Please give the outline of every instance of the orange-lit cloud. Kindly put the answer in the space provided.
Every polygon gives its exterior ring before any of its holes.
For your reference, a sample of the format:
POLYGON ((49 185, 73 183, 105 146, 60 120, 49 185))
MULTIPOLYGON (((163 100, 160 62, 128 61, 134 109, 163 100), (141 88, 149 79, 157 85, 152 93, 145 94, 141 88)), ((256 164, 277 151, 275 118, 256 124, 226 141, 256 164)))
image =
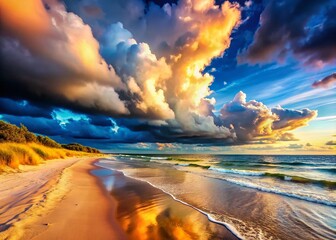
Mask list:
POLYGON ((176 148, 176 146, 174 144, 170 143, 156 143, 157 147, 158 150, 163 151, 161 150, 176 148))
POLYGON ((262 103, 254 100, 246 101, 246 94, 239 92, 232 101, 223 106, 220 117, 224 125, 231 125, 235 131, 239 139, 252 140, 262 139, 275 140, 295 140, 294 136, 287 132, 306 125, 308 122, 317 116, 317 111, 312 111, 308 109, 300 110, 302 111, 285 109, 278 107, 271 109, 262 103))
POLYGON ((43 3, 39 0, 21 1, 0 1, 2 30, 5 34, 1 39, 2 50, 0 54, 8 56, 3 63, 8 66, 8 75, 15 75, 17 71, 26 75, 20 82, 23 86, 40 95, 44 94, 46 98, 63 98, 63 100, 87 109, 97 108, 107 112, 124 114, 129 113, 113 88, 122 84, 119 78, 115 73, 113 68, 106 63, 99 53, 99 43, 93 36, 90 27, 83 23, 82 19, 73 13, 68 13, 62 4, 55 1, 47 1, 43 3), (106 105, 107 100, 114 102, 106 105), (103 93, 109 93, 106 97, 103 93), (48 5, 48 9, 44 6, 48 5))

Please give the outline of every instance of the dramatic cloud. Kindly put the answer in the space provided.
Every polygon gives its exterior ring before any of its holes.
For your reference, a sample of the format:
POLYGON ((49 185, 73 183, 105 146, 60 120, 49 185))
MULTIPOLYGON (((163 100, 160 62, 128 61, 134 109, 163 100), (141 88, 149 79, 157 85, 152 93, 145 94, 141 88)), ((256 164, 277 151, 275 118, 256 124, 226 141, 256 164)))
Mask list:
MULTIPOLYGON (((168 12, 168 4, 159 11, 166 11, 166 15, 180 27, 173 30, 183 35, 174 40, 174 45, 164 58, 158 58, 151 51, 150 46, 146 43, 138 43, 121 23, 112 24, 105 28, 101 36, 102 45, 101 50, 107 61, 113 65, 108 65, 99 53, 99 44, 92 35, 91 28, 87 25, 75 14, 66 12, 64 6, 54 1, 41 2, 37 0, 31 2, 19 13, 14 9, 18 8, 19 2, 2 3, 5 14, 2 15, 4 35, 1 39, 1 55, 6 56, 4 66, 7 67, 5 79, 2 83, 2 91, 4 95, 14 95, 35 100, 47 99, 53 103, 76 109, 96 111, 111 115, 127 114, 131 111, 131 116, 141 116, 147 118, 174 119, 174 115, 175 99, 184 98, 196 95, 187 104, 192 104, 191 108, 196 108, 200 101, 210 93, 209 86, 214 79, 210 76, 201 73, 205 66, 210 63, 211 59, 222 54, 229 45, 231 31, 238 22, 239 18, 238 6, 225 2, 221 7, 215 6, 213 1, 206 1, 206 4, 195 1, 180 1, 179 5, 173 5, 168 12), (17 92, 15 82, 23 86, 21 91, 17 92), (190 55, 196 58, 191 60, 190 55), (17 74, 19 68, 20 75, 17 74)), ((162 27, 157 27, 153 33, 160 37, 162 27)), ((144 7, 144 2, 139 2, 131 7, 135 10, 137 5, 144 7)), ((146 16, 151 15, 152 10, 148 9, 146 16)))
MULTIPOLYGON (((219 116, 213 115, 207 117, 212 120, 206 121, 201 117, 199 122, 186 122, 183 128, 178 124, 171 121, 153 120, 119 119, 114 119, 100 115, 91 115, 75 114, 67 111, 53 110, 49 115, 30 117, 30 115, 34 115, 36 107, 25 101, 28 110, 31 109, 32 113, 27 112, 23 117, 3 114, 2 119, 18 125, 21 123, 25 124, 30 130, 37 133, 56 137, 61 136, 68 142, 83 140, 92 144, 105 142, 105 144, 112 143, 126 143, 149 142, 157 144, 157 149, 165 149, 169 147, 175 148, 174 142, 185 143, 194 143, 222 145, 228 145, 264 141, 268 142, 283 141, 292 141, 296 140, 292 134, 286 131, 288 131, 304 125, 316 115, 316 112, 307 110, 299 111, 289 110, 285 110, 281 108, 269 109, 264 105, 253 100, 246 103, 246 95, 240 91, 231 102, 224 105, 219 116), (205 124, 212 124, 223 131, 213 132, 209 130, 205 124), (198 132, 188 130, 198 127, 198 132), (224 130, 228 133, 223 135, 224 130)), ((11 106, 20 106, 21 102, 13 102, 11 106)))
MULTIPOLYGON (((53 119, 45 120, 45 124, 52 126, 59 125, 53 129, 37 129, 37 122, 26 124, 36 132, 54 135, 56 130, 72 139, 91 139, 106 143, 118 142, 122 143, 155 142, 159 150, 174 146, 172 142, 187 143, 218 144, 238 144, 256 141, 295 140, 289 131, 305 125, 316 116, 317 112, 306 109, 300 111, 278 108, 270 109, 262 103, 254 100, 247 102, 245 93, 239 92, 232 101, 224 105, 219 114, 215 114, 215 99, 211 97, 210 87, 215 78, 204 71, 214 58, 221 57, 231 44, 231 34, 241 23, 241 6, 227 1, 217 6, 213 0, 181 0, 174 4, 163 4, 145 3, 141 0, 117 1, 72 1, 66 3, 72 12, 68 12, 62 3, 52 0, 33 0, 26 3, 24 8, 19 0, 1 1, 1 22, 0 53, 3 60, 0 88, 0 96, 15 99, 26 99, 33 103, 42 102, 51 108, 62 107, 87 114, 79 119, 69 119, 63 121, 53 114, 53 119)), ((4 118, 16 123, 25 119, 5 115, 4 118)), ((20 115, 3 107, 4 114, 20 115)), ((31 116, 35 110, 31 109, 26 115, 31 116)))
POLYGON ((149 45, 145 43, 138 43, 132 38, 132 34, 123 28, 121 22, 110 26, 105 33, 102 48, 103 55, 108 62, 112 64, 127 87, 127 90, 121 92, 122 98, 126 101, 131 112, 136 115, 142 115, 143 117, 165 119, 174 118, 174 113, 170 108, 166 101, 164 93, 167 89, 166 83, 171 76, 171 69, 164 58, 157 59, 155 55, 151 51, 149 45))
POLYGON ((313 87, 320 87, 329 88, 331 86, 336 83, 336 73, 334 73, 322 79, 317 81, 312 84, 313 87))
POLYGON ((289 0, 281 1, 271 0, 262 14, 260 20, 260 27, 255 34, 254 40, 243 57, 249 61, 254 63, 271 61, 275 59, 280 60, 292 55, 296 56, 303 63, 318 66, 322 66, 326 64, 334 64, 336 61, 336 41, 334 36, 336 35, 336 23, 334 15, 336 8, 335 2, 331 0, 323 0, 319 1, 311 0, 289 0))
POLYGON ((229 126, 234 130, 237 135, 238 139, 248 141, 248 140, 265 139, 275 139, 282 140, 290 136, 287 132, 306 125, 309 121, 317 116, 317 112, 308 109, 304 109, 301 111, 285 109, 279 107, 270 109, 262 103, 254 100, 247 102, 246 100, 246 96, 243 92, 239 92, 232 101, 224 105, 220 112, 219 120, 224 126, 229 127, 229 126))
POLYGON ((47 118, 40 117, 18 116, 9 115, 3 114, 1 119, 10 123, 20 126, 21 123, 25 125, 29 130, 35 133, 49 136, 66 135, 68 134, 65 130, 60 124, 60 122, 52 118, 51 119, 47 118))
POLYGON ((81 115, 83 117, 76 117, 60 120, 54 112, 51 118, 23 116, 16 116, 4 114, 0 116, 1 120, 3 120, 19 126, 22 123, 31 131, 38 134, 47 135, 66 143, 73 142, 79 142, 91 145, 102 144, 101 148, 104 144, 119 143, 135 143, 143 141, 148 141, 155 142, 147 132, 133 132, 126 128, 116 126, 114 122, 110 118, 101 116, 98 117, 81 115))
POLYGON ((17 101, 6 98, 0 98, 0 113, 3 114, 7 114, 17 116, 26 116, 35 117, 52 118, 52 108, 48 106, 39 106, 31 105, 29 102, 25 101, 17 101))
POLYGON ((15 0, 11 1, 1 1, 1 26, 0 51, 2 62, 1 94, 6 96, 27 97, 40 100, 45 99, 54 103, 86 109, 91 109, 112 114, 127 114, 127 110, 113 88, 121 84, 119 77, 115 75, 113 68, 106 63, 99 54, 99 44, 92 35, 90 27, 84 24, 81 18, 72 13, 66 12, 64 6, 56 1, 45 1, 44 5, 40 0, 27 1, 23 5, 21 1, 15 0))
POLYGON ((116 126, 114 122, 111 118, 103 116, 97 116, 91 115, 90 114, 89 119, 90 124, 97 125, 95 126, 112 127, 116 127, 116 126))
MULTIPOLYGON (((239 92, 232 101, 224 105, 217 117, 212 111, 206 111, 201 115, 194 115, 189 118, 185 116, 186 121, 181 125, 176 120, 158 121, 132 120, 122 119, 116 120, 117 124, 126 127, 134 132, 141 131, 145 131, 151 133, 153 141, 165 142, 169 142, 215 144, 227 145, 261 141, 275 142, 276 141, 295 141, 297 140, 290 131, 306 125, 311 120, 316 117, 317 112, 306 109, 300 111, 296 110, 290 110, 279 107, 271 109, 261 103, 254 100, 246 102, 246 96, 243 92, 239 92), (198 132, 193 130, 198 128, 198 132)), ((205 109, 208 110, 209 105, 205 105, 205 109)))

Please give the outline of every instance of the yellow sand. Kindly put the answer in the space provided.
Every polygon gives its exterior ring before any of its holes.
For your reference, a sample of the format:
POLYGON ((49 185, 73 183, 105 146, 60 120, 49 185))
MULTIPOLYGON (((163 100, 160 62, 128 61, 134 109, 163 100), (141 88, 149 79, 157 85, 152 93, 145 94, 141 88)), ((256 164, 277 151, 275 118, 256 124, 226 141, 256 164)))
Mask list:
POLYGON ((22 173, 13 173, 0 175, 0 232, 0 239, 60 239, 64 240, 71 239, 125 239, 125 236, 114 216, 116 206, 116 202, 110 197, 96 177, 89 174, 89 171, 95 167, 92 164, 96 159, 87 157, 85 158, 75 158, 64 160, 51 160, 42 165, 36 166, 25 166, 22 173), (10 226, 7 230, 3 230, 3 226, 10 226))

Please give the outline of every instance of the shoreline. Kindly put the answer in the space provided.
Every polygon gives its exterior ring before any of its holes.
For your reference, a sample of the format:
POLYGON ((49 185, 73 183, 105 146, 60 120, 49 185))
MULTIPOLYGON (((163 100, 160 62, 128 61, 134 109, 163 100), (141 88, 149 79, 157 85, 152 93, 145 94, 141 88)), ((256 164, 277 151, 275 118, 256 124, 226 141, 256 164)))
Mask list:
MULTIPOLYGON (((166 198, 175 203, 172 205, 169 204, 164 206, 145 202, 135 202, 137 206, 144 205, 145 211, 141 207, 131 210, 129 215, 121 214, 125 222, 125 216, 129 225, 134 227, 135 223, 130 220, 135 217, 134 214, 141 219, 141 211, 145 215, 157 215, 157 219, 163 216, 160 215, 165 211, 154 213, 150 211, 151 208, 155 209, 162 208, 172 209, 173 213, 175 208, 184 211, 189 208, 186 212, 192 213, 194 217, 199 220, 202 219, 203 224, 217 225, 218 228, 223 228, 226 230, 221 230, 221 234, 225 234, 225 239, 234 239, 238 240, 243 238, 240 234, 234 227, 227 223, 216 220, 208 213, 192 205, 177 198, 172 194, 143 179, 133 177, 126 174, 123 171, 102 166, 96 164, 100 161, 96 161, 95 165, 103 169, 110 171, 111 173, 109 174, 105 172, 101 174, 96 170, 96 175, 100 178, 102 182, 107 181, 106 185, 109 185, 110 179, 113 178, 111 182, 115 182, 116 187, 111 187, 111 194, 120 202, 119 204, 122 209, 128 209, 128 207, 124 205, 122 197, 125 192, 130 191, 132 192, 128 201, 132 202, 134 195, 136 199, 142 199, 145 197, 137 194, 136 188, 142 189, 144 195, 151 194, 143 189, 153 188, 157 196, 159 191, 164 198, 155 198, 149 202, 163 202, 166 198), (123 186, 127 185, 126 189, 118 187, 118 185, 123 186), (116 190, 119 194, 115 195, 116 190), (132 181, 136 183, 129 184, 132 181), (149 187, 144 187, 145 184, 149 187), (196 215, 201 215, 201 217, 196 215)), ((188 215, 181 219, 187 223, 188 223, 188 215)), ((177 216, 171 218, 172 221, 176 220, 177 216)), ((168 226, 161 226, 162 229, 168 226)), ((188 224, 184 227, 190 227, 188 224)), ((193 226, 197 228, 197 224, 193 226)), ((153 224, 151 228, 154 228, 153 224)))
POLYGON ((79 239, 109 239, 114 238, 121 239, 125 239, 125 236, 114 216, 114 212, 116 207, 116 203, 107 193, 99 179, 89 172, 98 167, 93 164, 101 157, 86 157, 57 160, 49 160, 46 164, 35 166, 30 166, 23 172, 0 175, 0 190, 5 194, 0 197, 0 212, 5 214, 0 214, 0 239, 74 239, 75 237, 79 239))
MULTIPOLYGON (((301 239, 294 234, 299 230, 305 239, 313 239, 312 236, 321 239, 328 239, 334 236, 335 230, 334 222, 335 218, 328 213, 333 210, 331 206, 308 201, 270 192, 266 192, 232 183, 225 178, 235 179, 239 182, 249 182, 260 185, 296 193, 309 193, 322 198, 327 197, 332 203, 335 196, 329 188, 298 184, 290 181, 281 181, 263 176, 241 176, 241 174, 216 173, 194 166, 193 162, 197 162, 198 166, 210 165, 214 167, 218 167, 248 170, 267 170, 269 165, 264 158, 257 157, 241 159, 240 157, 231 157, 194 155, 186 157, 175 156, 158 159, 157 155, 145 156, 140 155, 134 156, 115 156, 111 159, 101 160, 98 165, 118 172, 128 177, 145 183, 168 194, 174 199, 190 207, 194 206, 206 215, 212 217, 216 220, 234 226, 235 230, 228 228, 232 233, 245 239, 258 238, 301 239), (176 163, 184 163, 189 160, 190 166, 177 166, 176 163), (251 169, 250 162, 257 166, 251 169), (306 223, 310 223, 312 228, 307 228, 306 223)), ((317 172, 321 169, 319 158, 311 158, 307 159, 303 157, 283 158, 275 158, 271 170, 285 167, 292 171, 301 171, 308 166, 317 172)), ((130 196, 134 195, 141 199, 149 199, 131 186, 116 183, 122 177, 114 176, 115 178, 107 179, 105 184, 113 196, 120 201, 123 191, 128 191, 130 196)), ((326 158, 322 168, 325 169, 324 165, 334 166, 335 161, 331 158, 326 158)), ((132 217, 133 213, 124 211, 124 215, 132 217)), ((152 198, 154 203, 159 202, 160 198, 152 198)), ((141 211, 142 205, 134 209, 141 211)), ((156 204, 162 209, 162 204, 156 204)), ((327 177, 326 173, 320 177, 327 177)), ((125 183, 132 182, 126 179, 125 183)))
POLYGON ((161 191, 172 198, 173 200, 182 204, 186 206, 191 208, 207 217, 208 220, 213 223, 220 225, 224 227, 233 235, 238 239, 236 240, 240 240, 244 239, 238 231, 233 226, 228 223, 216 220, 216 219, 211 216, 211 214, 204 211, 184 201, 179 199, 175 196, 172 194, 153 184, 148 181, 137 178, 127 175, 123 172, 119 170, 113 170, 120 172, 124 174, 124 176, 135 180, 138 181, 144 182, 161 191))

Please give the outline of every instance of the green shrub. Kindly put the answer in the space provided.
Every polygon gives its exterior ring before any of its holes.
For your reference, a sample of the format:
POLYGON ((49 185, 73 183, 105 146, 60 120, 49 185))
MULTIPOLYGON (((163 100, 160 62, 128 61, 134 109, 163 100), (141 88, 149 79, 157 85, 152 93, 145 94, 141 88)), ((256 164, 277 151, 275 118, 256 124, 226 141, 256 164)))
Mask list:
POLYGON ((63 148, 75 151, 81 151, 89 153, 99 153, 101 152, 97 149, 81 145, 82 144, 75 143, 71 143, 69 144, 62 144, 62 146, 63 148))
POLYGON ((20 124, 20 131, 24 136, 27 143, 32 142, 37 142, 37 138, 36 135, 28 130, 27 127, 22 124, 20 124))
POLYGON ((3 121, 0 121, 0 142, 11 142, 22 143, 26 143, 26 139, 24 135, 22 130, 18 127, 14 125, 7 123, 3 121))
POLYGON ((38 136, 37 138, 38 142, 42 144, 43 145, 54 148, 61 148, 61 145, 55 141, 50 138, 46 136, 38 136))

